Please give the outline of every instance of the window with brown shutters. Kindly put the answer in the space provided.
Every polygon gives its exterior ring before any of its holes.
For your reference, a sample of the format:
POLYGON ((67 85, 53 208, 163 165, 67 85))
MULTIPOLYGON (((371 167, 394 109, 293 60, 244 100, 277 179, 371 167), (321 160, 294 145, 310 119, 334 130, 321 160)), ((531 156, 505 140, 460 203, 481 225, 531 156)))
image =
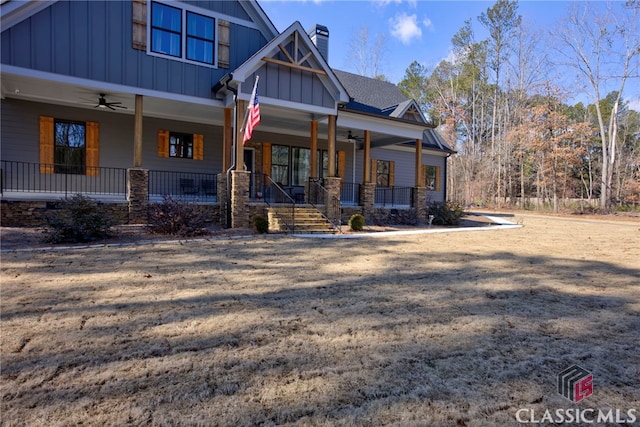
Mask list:
POLYGON ((440 191, 441 182, 440 177, 441 168, 439 166, 423 165, 423 175, 426 189, 432 191, 440 191))
POLYGON ((40 124, 39 131, 39 143, 40 173, 45 174, 61 173, 68 174, 81 174, 91 176, 99 176, 99 124, 95 122, 84 122, 56 119, 52 117, 41 116, 39 120, 40 124))
POLYGON ((209 66, 229 68, 229 55, 230 23, 220 19, 211 11, 199 8, 197 12, 190 7, 181 4, 181 2, 134 0, 133 5, 133 25, 132 36, 134 48, 146 50, 150 55, 158 56, 168 59, 209 66))
POLYGON ((165 130, 158 130, 158 156, 168 158, 180 158, 198 160, 204 160, 204 136, 201 134, 191 134, 172 132, 165 130))
POLYGON ((375 182, 377 186, 384 187, 390 187, 394 186, 395 180, 395 161, 375 160, 375 163, 372 163, 372 166, 375 166, 374 172, 375 174, 375 182))

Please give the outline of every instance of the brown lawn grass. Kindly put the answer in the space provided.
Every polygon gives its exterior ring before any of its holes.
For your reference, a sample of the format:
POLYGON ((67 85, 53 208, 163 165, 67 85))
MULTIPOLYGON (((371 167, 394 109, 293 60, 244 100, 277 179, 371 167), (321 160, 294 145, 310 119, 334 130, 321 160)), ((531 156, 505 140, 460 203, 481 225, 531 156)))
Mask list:
POLYGON ((267 235, 248 238, 57 251, 11 252, 2 253, 1 338, 1 422, 5 426, 108 425, 414 425, 437 426, 516 425, 515 414, 519 408, 639 408, 640 396, 640 221, 618 222, 524 215, 521 229, 348 240, 316 240, 267 235), (577 405, 556 393, 556 374, 575 363, 594 374, 594 395, 577 405))

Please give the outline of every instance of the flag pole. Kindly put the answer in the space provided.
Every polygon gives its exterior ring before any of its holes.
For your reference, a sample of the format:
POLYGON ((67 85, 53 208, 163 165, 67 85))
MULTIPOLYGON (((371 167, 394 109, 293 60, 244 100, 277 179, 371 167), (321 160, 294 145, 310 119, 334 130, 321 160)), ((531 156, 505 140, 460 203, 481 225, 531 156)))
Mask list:
POLYGON ((242 125, 240 130, 244 133, 246 126, 246 124, 251 106, 255 97, 256 93, 257 84, 259 79, 259 75, 256 75, 254 84, 251 96, 246 110, 245 113, 242 125))

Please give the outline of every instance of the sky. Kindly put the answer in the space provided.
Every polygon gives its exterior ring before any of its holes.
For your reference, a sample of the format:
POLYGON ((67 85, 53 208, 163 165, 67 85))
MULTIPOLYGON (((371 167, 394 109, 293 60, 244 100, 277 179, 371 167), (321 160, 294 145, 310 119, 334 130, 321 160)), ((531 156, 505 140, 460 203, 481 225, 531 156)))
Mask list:
MULTIPOLYGON (((307 31, 317 23, 329 28, 329 64, 333 68, 352 72, 356 71, 348 58, 349 44, 358 30, 364 26, 368 27, 371 40, 379 34, 385 34, 386 46, 382 71, 389 81, 397 84, 404 76, 406 70, 414 60, 427 67, 429 72, 442 60, 452 53, 451 37, 464 25, 465 21, 471 18, 477 41, 487 37, 477 17, 495 4, 495 1, 372 0, 257 0, 279 31, 283 31, 294 22, 298 20, 307 31)), ((547 32, 553 30, 567 13, 571 2, 562 1, 519 0, 518 12, 529 27, 547 32)), ((628 87, 637 82, 629 81, 624 97, 633 101, 633 109, 640 110, 640 90, 628 87)), ((594 2, 594 6, 604 5, 604 2, 594 2)), ((582 100, 577 93, 575 100, 582 100)))

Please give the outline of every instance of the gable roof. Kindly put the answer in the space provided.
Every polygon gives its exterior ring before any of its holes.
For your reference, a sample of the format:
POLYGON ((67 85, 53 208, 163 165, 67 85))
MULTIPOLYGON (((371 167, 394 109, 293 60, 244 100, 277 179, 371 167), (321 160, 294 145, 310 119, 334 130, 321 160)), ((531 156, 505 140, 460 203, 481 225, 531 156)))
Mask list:
POLYGON ((231 75, 234 81, 241 84, 246 83, 252 85, 253 81, 247 81, 251 75, 264 66, 265 62, 264 58, 271 58, 279 54, 282 49, 280 45, 287 41, 290 37, 295 36, 295 42, 297 47, 301 45, 305 47, 312 55, 306 55, 301 59, 302 63, 296 65, 308 70, 314 69, 322 72, 324 74, 319 76, 325 86, 330 88, 337 103, 346 103, 349 97, 347 92, 336 75, 303 28, 300 22, 296 21, 290 26, 276 37, 270 41, 262 48, 240 66, 233 71, 231 75))
POLYGON ((55 3, 58 0, 34 1, 25 1, 8 0, 0 2, 0 29, 3 31, 44 9, 55 3))
POLYGON ((397 86, 391 83, 339 70, 334 70, 336 75, 349 94, 351 100, 345 108, 384 115, 390 115, 384 111, 401 103, 407 101, 407 99, 397 86))
POLYGON ((334 70, 336 74, 350 96, 350 101, 346 106, 347 109, 381 115, 396 118, 405 118, 404 116, 412 107, 419 115, 422 122, 426 124, 427 122, 419 106, 415 100, 407 98, 395 84, 388 82, 343 71, 338 70, 334 70))

